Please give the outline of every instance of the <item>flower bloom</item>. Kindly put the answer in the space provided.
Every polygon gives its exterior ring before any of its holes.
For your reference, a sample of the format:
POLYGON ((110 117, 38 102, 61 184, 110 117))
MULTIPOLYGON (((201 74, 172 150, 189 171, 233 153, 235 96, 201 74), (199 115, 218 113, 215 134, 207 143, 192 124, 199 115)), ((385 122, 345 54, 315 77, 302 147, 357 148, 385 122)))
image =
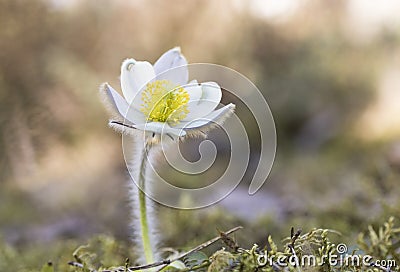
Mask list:
POLYGON ((174 139, 180 136, 202 134, 216 124, 220 123, 233 112, 235 105, 229 104, 216 110, 221 100, 222 94, 220 86, 214 82, 199 83, 195 80, 188 83, 189 77, 186 58, 180 53, 180 48, 176 47, 166 52, 152 65, 146 61, 137 61, 133 59, 126 59, 121 65, 121 87, 124 98, 107 83, 102 84, 100 90, 105 98, 105 102, 113 114, 115 119, 110 121, 110 125, 121 132, 129 132, 129 129, 136 129, 149 132, 153 135, 167 135, 174 139))

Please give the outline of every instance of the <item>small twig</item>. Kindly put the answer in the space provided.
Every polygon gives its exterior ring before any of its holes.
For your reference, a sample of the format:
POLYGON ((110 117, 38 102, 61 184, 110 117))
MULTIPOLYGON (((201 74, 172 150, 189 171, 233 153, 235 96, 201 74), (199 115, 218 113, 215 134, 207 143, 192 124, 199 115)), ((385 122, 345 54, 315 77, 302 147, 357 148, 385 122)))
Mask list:
POLYGON ((302 271, 300 267, 299 260, 295 251, 295 243, 297 239, 298 239, 301 234, 302 230, 300 229, 299 229, 295 232, 294 233, 294 229, 292 226, 291 231, 291 242, 288 246, 292 254, 295 258, 295 263, 297 271, 300 272, 302 271))
POLYGON ((225 233, 217 229, 223 242, 232 250, 236 253, 238 252, 239 246, 234 239, 230 237, 225 233))
POLYGON ((125 263, 125 270, 124 268, 125 271, 124 272, 128 271, 129 269, 130 259, 128 258, 126 258, 125 263))
MULTIPOLYGON (((80 268, 84 268, 84 265, 78 262, 71 261, 67 263, 69 264, 67 265, 78 267, 80 268)), ((97 272, 97 270, 91 269, 88 270, 92 272, 97 272)))
POLYGON ((300 236, 302 231, 303 230, 299 229, 295 232, 294 231, 294 227, 292 227, 291 230, 291 244, 294 249, 294 245, 296 241, 300 236))
POLYGON ((75 266, 76 267, 83 268, 83 265, 80 263, 72 261, 70 261, 69 263, 68 261, 68 265, 75 266))
MULTIPOLYGON (((218 241, 223 238, 220 236, 218 236, 190 250, 185 253, 182 254, 175 258, 171 259, 171 263, 184 257, 196 251, 200 251, 201 249, 205 248, 214 243, 218 241)), ((227 235, 235 232, 243 228, 242 226, 239 226, 225 232, 225 235, 227 235)), ((166 267, 168 265, 165 265, 158 270, 156 271, 160 271, 166 267)))
POLYGON ((136 128, 128 124, 113 120, 111 120, 110 123, 115 124, 116 124, 127 127, 132 129, 136 129, 136 128))
POLYGON ((112 272, 116 271, 120 272, 127 271, 137 271, 139 270, 152 268, 163 265, 167 265, 171 263, 171 261, 169 260, 163 260, 161 261, 149 264, 137 266, 131 267, 119 268, 116 270, 105 270, 102 272, 112 272))
MULTIPOLYGON (((222 237, 221 233, 222 233, 226 236, 239 230, 243 228, 242 226, 238 226, 225 232, 220 232, 220 236, 214 238, 182 254, 175 258, 171 259, 167 259, 149 264, 131 267, 118 268, 111 270, 103 270, 103 272, 118 272, 131 271, 135 271, 157 267, 163 265, 163 266, 156 271, 160 271, 173 262, 182 258, 196 251, 200 251, 201 249, 205 248, 223 238, 222 237)), ((84 265, 78 262, 74 262, 72 261, 67 263, 69 264, 69 265, 81 268, 84 268, 84 265)), ((98 271, 92 269, 89 271, 93 272, 97 272, 98 271)))
POLYGON ((102 272, 125 272, 130 271, 129 268, 125 268, 124 266, 124 268, 120 267, 121 268, 118 268, 110 270, 102 270, 102 272))

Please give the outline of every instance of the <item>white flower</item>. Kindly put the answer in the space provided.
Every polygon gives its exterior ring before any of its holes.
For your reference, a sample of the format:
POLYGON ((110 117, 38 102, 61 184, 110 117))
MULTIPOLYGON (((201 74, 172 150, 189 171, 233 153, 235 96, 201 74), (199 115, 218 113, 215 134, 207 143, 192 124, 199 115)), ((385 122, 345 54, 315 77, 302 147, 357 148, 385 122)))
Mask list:
POLYGON ((219 104, 222 96, 221 89, 217 83, 213 82, 198 83, 194 80, 188 83, 188 71, 186 58, 180 53, 180 48, 176 47, 163 54, 153 66, 147 61, 137 61, 133 59, 128 59, 123 62, 121 68, 121 87, 124 98, 107 83, 102 84, 101 91, 105 98, 105 102, 114 115, 115 120, 110 120, 110 126, 122 132, 129 133, 133 129, 143 130, 154 135, 167 135, 174 139, 179 136, 202 134, 217 124, 219 124, 234 111, 235 105, 229 104, 219 109, 215 110, 219 104))

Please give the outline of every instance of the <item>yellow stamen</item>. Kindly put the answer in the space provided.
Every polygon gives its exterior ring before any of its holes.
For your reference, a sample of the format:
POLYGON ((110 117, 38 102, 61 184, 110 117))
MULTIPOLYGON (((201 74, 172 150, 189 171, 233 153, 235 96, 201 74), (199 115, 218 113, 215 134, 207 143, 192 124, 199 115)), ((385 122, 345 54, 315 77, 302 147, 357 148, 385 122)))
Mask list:
POLYGON ((189 112, 187 105, 189 101, 189 95, 183 87, 173 87, 172 83, 167 80, 157 80, 146 85, 146 89, 142 93, 142 100, 143 102, 141 110, 145 115, 148 121, 167 122, 176 124, 181 120, 186 117, 189 112))

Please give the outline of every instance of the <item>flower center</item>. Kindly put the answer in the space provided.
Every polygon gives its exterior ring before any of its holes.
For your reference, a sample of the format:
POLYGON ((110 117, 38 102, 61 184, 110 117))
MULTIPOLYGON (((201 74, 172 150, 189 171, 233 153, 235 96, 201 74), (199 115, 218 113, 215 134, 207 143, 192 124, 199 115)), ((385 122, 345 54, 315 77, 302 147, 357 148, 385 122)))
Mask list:
POLYGON ((167 80, 157 80, 146 85, 146 89, 142 93, 142 99, 143 103, 140 110, 146 117, 148 121, 176 123, 185 118, 189 112, 187 105, 189 101, 189 95, 183 87, 171 87, 173 86, 171 82, 167 80))

